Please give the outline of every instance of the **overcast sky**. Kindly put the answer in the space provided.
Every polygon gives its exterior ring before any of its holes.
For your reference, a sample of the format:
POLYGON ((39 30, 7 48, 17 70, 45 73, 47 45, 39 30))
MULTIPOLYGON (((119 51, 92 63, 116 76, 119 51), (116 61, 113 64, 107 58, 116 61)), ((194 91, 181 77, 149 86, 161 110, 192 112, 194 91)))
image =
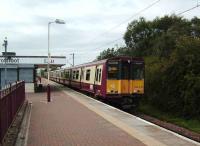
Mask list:
MULTIPOLYGON (((66 24, 65 25, 57 24, 51 24, 51 46, 50 44, 51 55, 62 55, 66 56, 68 61, 72 63, 72 59, 71 53, 75 53, 75 63, 78 64, 94 60, 99 53, 101 51, 109 47, 115 47, 124 45, 123 39, 110 43, 115 40, 122 38, 127 26, 131 21, 140 17, 144 17, 149 20, 151 20, 158 16, 160 17, 167 14, 169 15, 174 13, 177 14, 194 6, 197 4, 197 0, 160 0, 159 2, 149 9, 132 18, 132 20, 126 21, 129 18, 135 15, 135 14, 155 1, 156 0, 0 0, 0 43, 3 44, 4 37, 8 37, 8 51, 15 51, 19 55, 47 55, 47 26, 48 22, 53 21, 58 18, 65 20, 66 24), (112 30, 112 28, 124 21, 126 22, 112 30)), ((183 14, 183 16, 189 19, 195 16, 200 17, 200 7, 183 14)), ((3 51, 3 47, 1 47, 1 52, 3 51)))

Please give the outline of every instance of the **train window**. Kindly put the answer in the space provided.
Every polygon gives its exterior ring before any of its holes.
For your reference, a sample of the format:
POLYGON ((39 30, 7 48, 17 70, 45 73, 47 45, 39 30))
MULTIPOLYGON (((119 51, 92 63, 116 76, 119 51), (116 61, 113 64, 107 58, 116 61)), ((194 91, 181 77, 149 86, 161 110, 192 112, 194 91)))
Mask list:
POLYGON ((69 72, 68 70, 65 74, 65 78, 68 79, 69 77, 69 72))
POLYGON ((98 67, 97 69, 95 79, 95 81, 98 81, 99 71, 98 67))
POLYGON ((101 80, 101 69, 99 69, 99 83, 101 80))
POLYGON ((73 79, 75 79, 76 75, 76 71, 73 71, 73 79))
POLYGON ((108 79, 118 79, 119 77, 119 66, 118 62, 108 62, 108 79))
POLYGON ((121 78, 124 79, 129 79, 130 68, 130 64, 127 62, 122 62, 121 71, 121 78))
POLYGON ((76 79, 79 79, 79 70, 77 70, 76 73, 76 79))
POLYGON ((61 77, 64 78, 64 71, 61 72, 61 77))
POLYGON ((90 79, 90 69, 86 70, 86 80, 89 81, 90 79))
POLYGON ((144 65, 141 63, 134 63, 132 69, 133 75, 132 73, 133 77, 131 78, 139 80, 144 79, 144 65))

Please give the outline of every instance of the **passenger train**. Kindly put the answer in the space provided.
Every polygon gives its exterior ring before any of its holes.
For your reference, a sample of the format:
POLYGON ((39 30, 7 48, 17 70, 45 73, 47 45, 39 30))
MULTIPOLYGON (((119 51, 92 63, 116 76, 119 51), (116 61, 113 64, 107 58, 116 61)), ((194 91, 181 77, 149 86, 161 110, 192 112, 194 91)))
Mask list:
POLYGON ((67 68, 53 71, 50 72, 50 80, 54 81, 67 86, 72 87, 85 92, 93 94, 97 98, 107 101, 111 102, 116 103, 124 108, 137 107, 141 97, 144 93, 144 61, 142 58, 122 57, 116 57, 112 58, 83 64, 72 67, 67 68))

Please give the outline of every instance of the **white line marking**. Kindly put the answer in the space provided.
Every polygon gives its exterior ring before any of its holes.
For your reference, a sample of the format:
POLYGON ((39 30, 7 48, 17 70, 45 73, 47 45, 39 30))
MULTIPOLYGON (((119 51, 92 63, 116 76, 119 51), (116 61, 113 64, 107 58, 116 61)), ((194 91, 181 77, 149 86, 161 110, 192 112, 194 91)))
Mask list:
POLYGON ((30 114, 28 118, 27 129, 25 139, 24 146, 27 146, 29 133, 30 126, 30 122, 32 113, 32 102, 30 102, 30 114))

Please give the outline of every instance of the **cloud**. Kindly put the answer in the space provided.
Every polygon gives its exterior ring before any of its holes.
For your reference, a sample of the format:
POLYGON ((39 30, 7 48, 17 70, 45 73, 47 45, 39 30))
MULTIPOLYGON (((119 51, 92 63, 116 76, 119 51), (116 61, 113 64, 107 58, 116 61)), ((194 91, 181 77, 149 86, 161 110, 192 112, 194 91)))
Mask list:
MULTIPOLYGON (((34 0, 30 1, 24 0, 19 0, 15 1, 9 0, 1 0, 0 11, 0 43, 7 35, 9 44, 8 48, 10 51, 14 51, 19 55, 43 55, 47 54, 47 25, 49 21, 53 21, 58 18, 66 21, 66 25, 51 24, 51 55, 65 55, 69 57, 71 53, 75 52, 76 63, 81 63, 94 60, 100 51, 109 47, 114 47, 115 44, 124 45, 123 39, 112 43, 108 43, 123 36, 127 26, 132 20, 137 19, 142 16, 149 20, 151 20, 158 16, 160 17, 167 14, 178 13, 192 7, 196 4, 196 0, 185 1, 179 0, 162 0, 150 9, 146 11, 117 27, 118 28, 110 29, 119 24, 141 10, 154 1, 144 0, 91 0, 34 0)), ((184 14, 183 16, 187 18, 191 18, 195 16, 199 17, 199 8, 198 8, 184 14)))

